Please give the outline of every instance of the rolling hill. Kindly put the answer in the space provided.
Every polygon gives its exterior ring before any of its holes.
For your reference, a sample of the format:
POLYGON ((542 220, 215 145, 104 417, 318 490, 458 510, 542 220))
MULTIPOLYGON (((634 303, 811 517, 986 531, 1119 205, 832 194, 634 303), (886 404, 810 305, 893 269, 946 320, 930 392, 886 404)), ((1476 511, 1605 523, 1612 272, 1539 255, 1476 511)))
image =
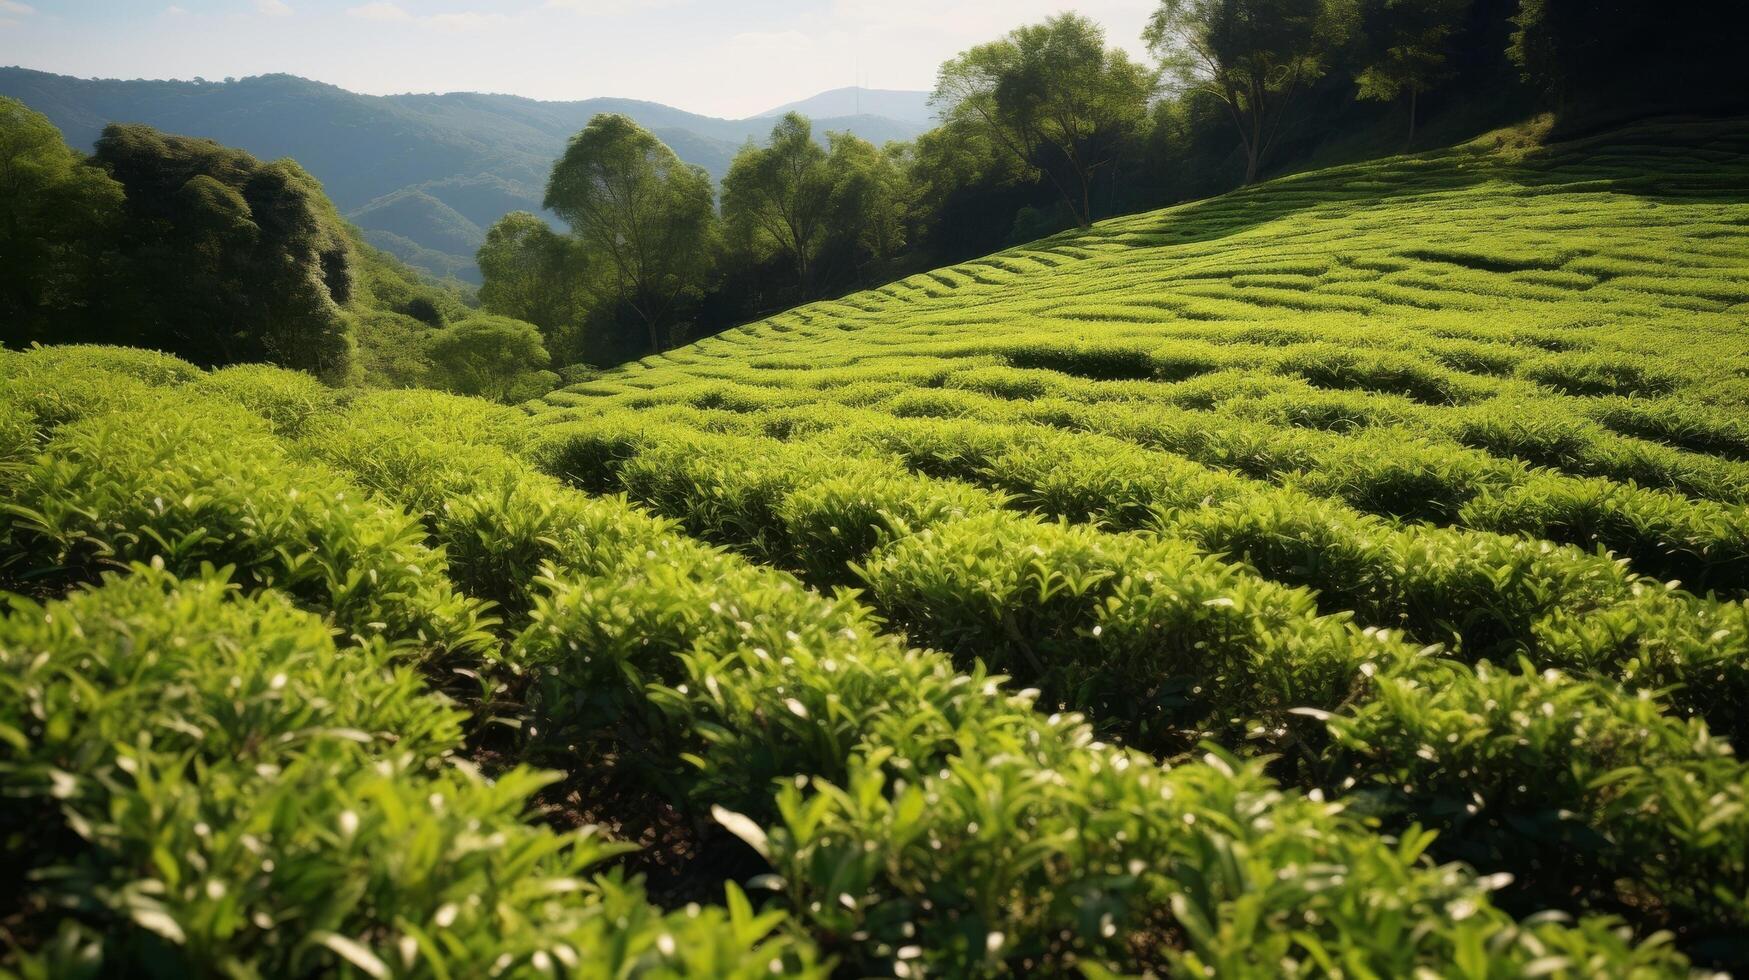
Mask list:
POLYGON ((869 115, 930 127, 936 124, 935 114, 929 105, 930 92, 885 90, 848 87, 829 91, 761 113, 757 118, 770 118, 794 111, 813 118, 824 118, 869 115))
MULTIPOLYGON (((217 83, 80 79, 17 68, 0 68, 0 92, 50 117, 74 147, 89 148, 109 121, 140 122, 171 132, 214 139, 268 160, 291 156, 322 181, 329 196, 377 244, 427 272, 478 281, 473 256, 488 226, 509 209, 539 211, 546 175, 568 139, 599 112, 622 112, 657 134, 683 158, 720 177, 743 142, 764 137, 772 125, 770 118, 727 120, 697 115, 655 103, 621 99, 546 102, 505 95, 466 93, 366 96, 295 76, 267 75, 217 83)), ((817 131, 850 131, 877 143, 912 138, 928 125, 913 118, 888 118, 871 111, 862 115, 816 116, 817 131)), ((871 93, 877 105, 903 108, 905 93, 871 93)), ((839 92, 821 106, 842 103, 839 92)))
POLYGON ((44 894, 13 917, 50 958, 53 916, 77 917, 80 956, 148 950, 187 973, 245 963, 255 972, 531 973, 580 962, 588 976, 1063 975, 1664 977, 1749 964, 1749 767, 1731 748, 1749 737, 1749 121, 1661 121, 1554 146, 1508 131, 1461 147, 1302 174, 1203 202, 1124 218, 769 319, 597 376, 517 409, 428 392, 332 392, 295 373, 245 366, 207 374, 146 351, 55 347, 0 356, 0 586, 36 597, 0 621, 4 788, 43 825, 76 827, 10 856, 44 894))

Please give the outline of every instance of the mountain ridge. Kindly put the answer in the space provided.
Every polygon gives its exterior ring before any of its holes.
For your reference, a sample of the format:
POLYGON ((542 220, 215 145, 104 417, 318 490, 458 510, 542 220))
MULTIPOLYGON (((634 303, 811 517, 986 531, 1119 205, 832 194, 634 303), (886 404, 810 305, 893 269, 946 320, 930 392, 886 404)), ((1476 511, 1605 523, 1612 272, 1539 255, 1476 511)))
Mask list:
POLYGON ((873 115, 930 126, 935 125, 935 113, 929 103, 931 93, 910 90, 874 89, 853 86, 830 90, 768 110, 752 118, 769 119, 795 110, 809 116, 873 115))

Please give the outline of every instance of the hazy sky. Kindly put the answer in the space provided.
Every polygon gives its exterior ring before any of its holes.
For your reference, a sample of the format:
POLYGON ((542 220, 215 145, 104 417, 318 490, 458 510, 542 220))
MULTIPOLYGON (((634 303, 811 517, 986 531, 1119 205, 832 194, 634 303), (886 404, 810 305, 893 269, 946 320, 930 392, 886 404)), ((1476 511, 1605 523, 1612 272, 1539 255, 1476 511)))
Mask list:
POLYGON ((275 72, 291 72, 367 93, 479 90, 559 100, 611 95, 649 99, 712 115, 745 116, 828 89, 857 84, 875 88, 928 89, 938 63, 969 46, 1064 9, 1075 9, 1105 24, 1112 42, 1140 51, 1139 33, 1156 0, 0 0, 0 63, 89 77, 215 79, 275 72))

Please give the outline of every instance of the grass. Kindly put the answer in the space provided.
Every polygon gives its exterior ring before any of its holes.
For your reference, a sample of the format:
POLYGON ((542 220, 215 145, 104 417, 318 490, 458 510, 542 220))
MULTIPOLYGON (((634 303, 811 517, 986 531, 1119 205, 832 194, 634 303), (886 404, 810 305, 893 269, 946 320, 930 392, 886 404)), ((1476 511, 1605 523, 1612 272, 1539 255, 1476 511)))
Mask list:
POLYGON ((23 807, 4 829, 0 967, 31 977, 151 961, 171 972, 610 976, 1122 974, 1664 976, 1749 963, 1749 771, 1731 749, 1749 736, 1749 329, 1749 132, 1738 122, 1674 122, 1543 149, 1502 140, 1296 176, 1223 198, 1124 219, 769 320, 609 372, 515 410, 428 392, 333 392, 271 368, 203 373, 143 352, 67 348, 0 356, 0 577, 22 599, 0 623, 0 780, 23 807))

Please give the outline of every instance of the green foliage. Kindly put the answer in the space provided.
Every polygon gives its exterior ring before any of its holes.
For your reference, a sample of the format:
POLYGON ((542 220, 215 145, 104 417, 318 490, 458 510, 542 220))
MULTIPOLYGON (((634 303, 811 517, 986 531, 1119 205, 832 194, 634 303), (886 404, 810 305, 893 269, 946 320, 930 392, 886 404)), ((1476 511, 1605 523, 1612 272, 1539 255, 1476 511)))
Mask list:
MULTIPOLYGON (((859 585, 874 617, 971 673, 991 668, 1037 690, 1033 703, 1087 717, 1096 731, 1205 777, 1198 738, 1379 820, 1413 854, 1480 863, 1506 908, 1625 914, 1644 939, 1665 928, 1703 963, 1736 963, 1729 938, 1745 921, 1735 833, 1744 769, 1720 739, 1741 739, 1744 476, 1732 421, 1745 402, 1730 288, 1735 202, 1704 191, 1647 202, 1597 191, 1648 175, 1691 172, 1729 124, 1701 127, 1684 150, 1570 148, 1523 161, 1473 148, 1285 180, 1228 200, 1122 221, 790 312, 645 363, 596 374, 544 400, 530 459, 592 494, 621 492, 699 538, 827 589, 859 585), (1652 291, 1654 254, 1712 271, 1652 291), (1583 255, 1565 250, 1576 211, 1598 234, 1583 255), (1481 760, 1442 770, 1449 743, 1500 768, 1477 778, 1481 760), (1464 813, 1466 781, 1486 789, 1490 805, 1464 813), (1490 665, 1527 658, 1509 682, 1490 665)), ((1336 948, 1394 974, 1428 954, 1505 970, 1516 941, 1584 960, 1622 940, 1603 919, 1542 935, 1550 921, 1531 917, 1501 946, 1458 936, 1445 906, 1415 943, 1453 942, 1450 955, 1357 940, 1358 923, 1304 941, 1220 917, 1273 902, 1231 882, 1280 880, 1278 858, 1260 856, 1254 878, 1179 864, 1159 886, 1184 937, 1154 960, 1133 951, 1139 898, 1128 879, 1085 893, 1075 861, 1127 868, 1081 838, 1144 840, 1146 825, 1113 825, 1078 757, 1047 764, 1063 800, 1032 795, 1032 752, 981 726, 959 729, 957 755, 938 762, 922 722, 864 737, 868 763, 775 748, 744 733, 823 717, 816 690, 841 691, 818 657, 830 639, 760 619, 790 593, 634 544, 640 558, 577 582, 550 575, 564 606, 535 604, 525 655, 546 666, 561 719, 598 705, 648 739, 681 739, 692 723, 700 775, 664 772, 690 800, 719 803, 780 874, 784 899, 833 935, 867 933, 859 957, 892 957, 914 944, 920 968, 963 973, 1000 931, 998 958, 1047 970, 1066 954, 1126 971, 1213 963, 1230 972, 1319 963, 1336 948), (799 772, 810 776, 770 804, 737 787, 799 772), (1032 862, 1026 845, 1055 828, 1065 863, 1032 862), (616 676, 658 692, 660 708, 603 690, 616 676), (1217 880, 1223 899, 1180 886, 1217 880), (743 631, 715 626, 712 602, 743 631)), ((1604 972, 1657 968, 1661 940, 1593 961, 1604 972)), ((894 717, 936 718, 935 706, 895 709, 894 717)), ((824 718, 867 725, 828 700, 824 718)))
POLYGON ((573 138, 548 181, 544 205, 569 223, 583 250, 587 266, 597 271, 604 289, 596 300, 613 308, 623 307, 646 329, 652 352, 660 352, 672 343, 675 325, 684 319, 685 302, 698 291, 711 262, 715 230, 714 192, 705 170, 685 164, 656 137, 623 115, 601 114, 573 138))
POLYGON ((409 316, 435 327, 465 309, 455 293, 422 282, 396 260, 361 242, 310 177, 289 160, 265 165, 236 150, 134 126, 112 128, 88 162, 66 148, 48 121, 9 99, 0 102, 0 220, 6 279, 0 280, 0 311, 16 327, 5 340, 11 344, 96 342, 166 350, 205 366, 264 361, 309 371, 333 383, 407 384, 414 374, 397 355, 399 320, 383 326, 385 317, 409 316))
POLYGON ((574 241, 555 232, 545 221, 527 211, 508 213, 489 229, 477 257, 484 282, 480 290, 480 303, 486 312, 535 324, 541 330, 545 346, 566 363, 576 359, 566 355, 578 352, 581 339, 577 335, 587 314, 585 283, 588 273, 583 252, 574 241))
POLYGON ((740 246, 757 254, 774 253, 785 258, 804 296, 812 296, 816 260, 828 234, 835 180, 826 149, 816 143, 807 118, 789 112, 773 128, 766 146, 748 145, 739 152, 723 180, 723 216, 729 232, 740 246))
POLYGON ((949 123, 980 129, 1024 167, 1036 167, 1048 177, 1081 227, 1089 227, 1093 219, 1093 189, 1100 170, 1113 168, 1120 147, 1140 126, 1158 76, 1132 60, 1121 48, 1106 48, 1104 31, 1093 22, 1074 14, 1063 14, 1036 25, 1018 28, 1003 39, 970 49, 941 67, 932 101, 949 123))
POLYGON ((337 649, 324 625, 272 593, 243 599, 218 575, 179 581, 156 568, 141 567, 60 603, 19 606, 0 626, 7 706, 0 715, 0 775, 32 814, 57 814, 29 825, 6 821, 9 874, 37 870, 27 912, 52 940, 18 958, 25 976, 97 969, 174 973, 243 972, 266 974, 351 971, 418 976, 479 975, 491 970, 540 972, 568 962, 586 976, 759 976, 772 967, 817 976, 811 950, 773 932, 781 917, 755 914, 731 885, 728 910, 663 915, 617 875, 588 876, 588 869, 624 849, 589 831, 563 835, 523 822, 528 799, 552 776, 516 767, 491 780, 442 759, 457 743, 458 714, 374 645, 337 649))
POLYGON ((276 436, 296 437, 318 416, 332 410, 336 400, 335 392, 308 374, 279 368, 244 365, 217 370, 200 378, 193 388, 233 401, 266 420, 276 436))
MULTIPOLYGON (((1558 947, 1608 970, 1658 970, 1677 962, 1660 942, 1635 947, 1600 919, 1571 930, 1539 921, 1515 931, 1464 874, 1416 863, 1426 840, 1387 845, 1329 805, 1278 793, 1257 767, 1216 755, 1164 771, 1145 757, 1095 744, 1073 716, 1047 719, 1032 711, 1033 694, 1010 695, 980 672, 956 676, 936 653, 911 650, 878 633, 864 610, 844 599, 825 601, 783 576, 718 554, 635 517, 620 504, 542 488, 536 478, 513 476, 492 446, 456 429, 447 448, 429 444, 426 474, 400 483, 405 493, 479 485, 456 469, 513 481, 515 492, 545 495, 546 506, 572 512, 559 535, 530 620, 509 657, 539 680, 533 692, 547 737, 567 745, 601 724, 650 780, 704 809, 771 863, 781 899, 864 971, 935 969, 952 974, 1081 960, 1134 971, 1151 962, 1314 963, 1333 945, 1384 969, 1445 962, 1490 935, 1490 961, 1505 971, 1558 947), (1133 945, 1125 937, 1165 906, 1195 934, 1183 950, 1133 945), (1309 901, 1322 911, 1309 927, 1292 933, 1268 923, 1296 922, 1309 901), (1256 866, 1235 870, 1222 855, 1248 854, 1256 866), (1460 924, 1445 911, 1454 900, 1473 912, 1460 924)), ((722 500, 724 533, 753 496, 728 497, 690 479, 699 501, 722 500)), ((695 455, 677 451, 666 465, 688 465, 695 455)), ((582 460, 589 454, 567 450, 544 458, 582 460)))
POLYGON ((428 384, 433 368, 425 347, 435 329, 410 316, 390 312, 368 311, 357 316, 355 329, 359 342, 359 361, 365 385, 369 387, 400 388, 421 387, 428 384))
POLYGON ((68 147, 49 120, 13 99, 0 97, 0 318, 8 324, 6 342, 17 345, 58 340, 66 337, 70 321, 83 321, 102 286, 103 264, 112 246, 109 241, 121 216, 122 190, 100 167, 93 166, 68 147))
POLYGON ((1725 743, 1710 737, 1702 725, 1665 716, 1656 698, 1573 680, 1553 670, 1539 673, 1527 662, 1512 672, 1484 664, 1423 679, 1386 679, 1370 702, 1330 722, 1336 751, 1383 804, 1444 825, 1445 852, 1484 869, 1509 869, 1527 889, 1548 888, 1541 900, 1558 903, 1575 884, 1607 895, 1625 878, 1657 894, 1692 935, 1722 937, 1742 922, 1749 891, 1749 776, 1725 743))
POLYGON ((432 380, 445 389, 508 403, 539 396, 557 385, 557 375, 544 369, 551 361, 535 325, 501 316, 479 315, 432 333, 424 340, 424 354, 430 360, 432 380))
POLYGON ((1372 0, 1360 6, 1361 26, 1369 51, 1368 62, 1355 77, 1357 97, 1389 102, 1408 94, 1410 119, 1405 147, 1414 141, 1419 96, 1454 74, 1448 65, 1451 40, 1472 5, 1466 0, 1372 0))
POLYGON ((481 608, 454 593, 443 574, 441 556, 426 549, 418 522, 371 501, 357 488, 319 467, 291 465, 261 419, 223 401, 185 398, 147 408, 109 412, 62 425, 46 442, 43 453, 9 478, 0 559, 10 589, 40 591, 96 579, 107 568, 157 559, 175 573, 191 573, 205 564, 228 567, 249 588, 274 587, 331 616, 345 631, 443 651, 470 651, 483 643, 481 608))
POLYGON ((203 365, 264 361, 306 370, 333 380, 346 380, 355 369, 353 341, 341 308, 353 299, 350 246, 341 223, 316 181, 291 161, 267 163, 209 141, 167 135, 140 125, 110 126, 98 143, 95 158, 126 191, 121 239, 126 287, 134 305, 103 339, 165 349, 203 365))
POLYGON ((204 373, 166 355, 72 347, 0 355, 0 552, 7 588, 28 593, 1 622, 0 788, 18 805, 3 815, 10 972, 313 973, 672 975, 1262 975, 1665 976, 1740 963, 1746 889, 1744 723, 1749 472, 1731 448, 1748 392, 1737 296, 1738 201, 1688 183, 1735 130, 1712 124, 1653 129, 1612 149, 1518 157, 1475 147, 1302 177, 934 271, 607 371, 517 408, 430 391, 327 392, 302 375, 259 368, 204 373), (659 913, 618 860, 659 871, 662 903, 746 879, 766 908, 728 886, 719 905, 659 913), (621 838, 656 842, 648 854, 620 859, 621 838))
POLYGON ((1330 54, 1345 42, 1353 25, 1354 7, 1351 0, 1163 0, 1144 33, 1144 39, 1160 59, 1169 79, 1180 91, 1201 93, 1222 103, 1232 116, 1246 160, 1245 184, 1256 181, 1262 163, 1295 108, 1296 98, 1325 71, 1330 54))

